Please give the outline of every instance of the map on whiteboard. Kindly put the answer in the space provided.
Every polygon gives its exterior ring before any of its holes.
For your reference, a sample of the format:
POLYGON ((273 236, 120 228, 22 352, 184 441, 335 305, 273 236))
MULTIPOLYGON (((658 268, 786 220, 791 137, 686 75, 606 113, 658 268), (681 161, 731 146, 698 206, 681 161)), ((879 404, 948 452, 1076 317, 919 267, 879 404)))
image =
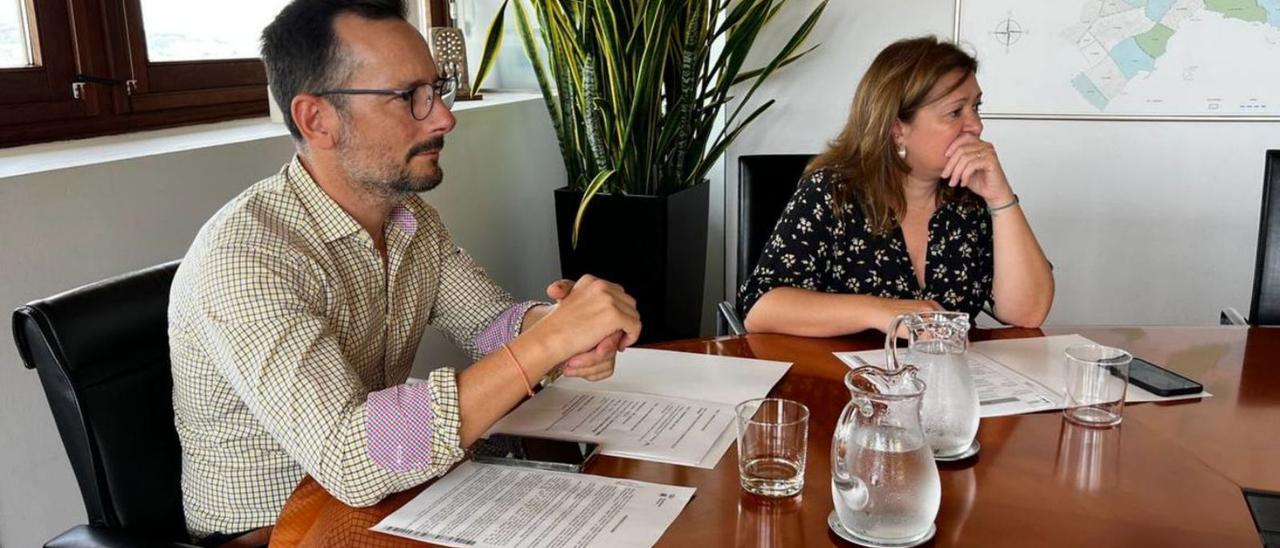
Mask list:
POLYGON ((976 50, 980 64, 979 78, 984 90, 985 110, 993 114, 1062 116, 1253 116, 1280 117, 1280 0, 1060 0, 1033 2, 1022 0, 958 0, 957 41, 976 50))

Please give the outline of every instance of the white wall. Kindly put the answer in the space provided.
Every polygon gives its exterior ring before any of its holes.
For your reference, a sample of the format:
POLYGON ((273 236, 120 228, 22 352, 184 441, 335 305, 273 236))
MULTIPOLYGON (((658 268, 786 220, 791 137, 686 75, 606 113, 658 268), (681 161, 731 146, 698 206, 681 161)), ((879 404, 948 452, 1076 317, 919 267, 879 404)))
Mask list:
MULTIPOLYGON (((1050 324, 1215 324, 1220 307, 1233 306, 1248 313, 1261 193, 1263 150, 1280 147, 1280 123, 1035 121, 987 120, 984 138, 995 144, 1024 209, 1054 267, 1058 290, 1050 324)), ((820 150, 843 126, 856 84, 876 53, 893 40, 925 34, 951 37, 955 3, 935 0, 832 0, 812 37, 823 45, 809 57, 786 68, 757 95, 779 101, 746 132, 727 154, 729 249, 735 249, 737 156, 758 153, 812 153, 820 150)), ((780 14, 763 52, 776 47, 817 2, 813 0, 795 0, 780 14)), ((726 296, 734 294, 734 255, 730 253, 723 278, 726 296)))
MULTIPOLYGON (((23 303, 102 278, 180 257, 201 224, 223 203, 254 182, 276 171, 292 154, 292 143, 286 136, 255 141, 0 179, 0 307, 8 334, 7 313, 23 303)), ((546 282, 558 275, 551 190, 563 185, 564 173, 542 100, 526 101, 460 112, 458 129, 448 137, 443 159, 447 182, 425 197, 438 208, 454 235, 498 281, 522 299, 541 296, 546 282)), ((11 341, 0 344, 0 441, 0 546, 35 546, 85 519, 79 492, 35 372, 23 369, 11 341)), ((439 337, 425 341, 418 368, 462 362, 457 350, 442 347, 439 337)))

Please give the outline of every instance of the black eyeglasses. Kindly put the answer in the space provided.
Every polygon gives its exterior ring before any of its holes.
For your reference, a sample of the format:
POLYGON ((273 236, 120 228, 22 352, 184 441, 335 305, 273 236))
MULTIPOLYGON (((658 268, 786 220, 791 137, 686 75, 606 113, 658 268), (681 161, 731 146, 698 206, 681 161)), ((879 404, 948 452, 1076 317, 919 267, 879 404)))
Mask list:
POLYGON ((451 108, 454 102, 456 87, 456 80, 450 77, 438 80, 433 83, 423 83, 410 88, 401 90, 389 89, 335 89, 314 93, 318 96, 339 95, 373 95, 394 96, 409 103, 411 114, 415 120, 422 121, 428 117, 434 105, 437 96, 447 108, 451 108))

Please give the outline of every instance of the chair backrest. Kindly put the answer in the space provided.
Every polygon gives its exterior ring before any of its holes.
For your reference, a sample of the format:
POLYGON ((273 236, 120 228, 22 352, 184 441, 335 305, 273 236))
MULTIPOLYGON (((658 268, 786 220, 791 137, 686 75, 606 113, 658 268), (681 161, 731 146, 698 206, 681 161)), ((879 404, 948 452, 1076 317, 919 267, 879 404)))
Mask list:
POLYGON ((187 540, 180 485, 181 456, 172 407, 172 381, 167 330, 167 307, 170 288, 178 263, 173 262, 88 285, 22 306, 12 314, 15 341, 26 367, 37 371, 80 488, 91 526, 140 531, 170 540, 187 540))
POLYGON ((739 157, 739 188, 737 266, 737 285, 735 289, 740 288, 755 267, 765 243, 772 233, 783 210, 795 191, 806 166, 813 156, 808 154, 780 154, 776 155, 748 155, 739 157))
POLYGON ((1249 319, 1250 325, 1280 325, 1280 150, 1267 150, 1265 156, 1262 202, 1255 268, 1255 272, 1249 319))

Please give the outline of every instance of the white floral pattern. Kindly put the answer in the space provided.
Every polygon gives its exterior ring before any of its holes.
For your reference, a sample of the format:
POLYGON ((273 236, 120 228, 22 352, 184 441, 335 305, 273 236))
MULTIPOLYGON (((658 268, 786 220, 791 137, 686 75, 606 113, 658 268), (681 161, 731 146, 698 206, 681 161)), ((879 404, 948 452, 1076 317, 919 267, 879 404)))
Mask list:
POLYGON ((884 236, 873 234, 860 208, 855 205, 846 205, 839 216, 834 214, 833 179, 827 172, 819 172, 802 181, 785 209, 765 247, 753 272, 739 290, 739 307, 744 316, 762 295, 775 287, 797 287, 833 293, 863 294, 900 299, 934 300, 947 309, 976 315, 991 299, 993 275, 992 231, 990 215, 978 200, 954 200, 943 203, 930 218, 925 287, 920 287, 913 270, 900 227, 884 236))

